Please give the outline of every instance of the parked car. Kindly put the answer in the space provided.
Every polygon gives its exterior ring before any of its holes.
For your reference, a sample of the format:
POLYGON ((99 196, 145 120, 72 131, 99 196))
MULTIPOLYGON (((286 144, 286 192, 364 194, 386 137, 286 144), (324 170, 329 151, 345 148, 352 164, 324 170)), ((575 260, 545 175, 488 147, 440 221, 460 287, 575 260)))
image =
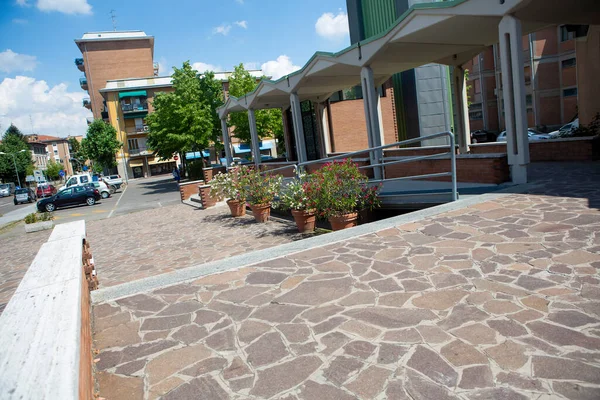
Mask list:
POLYGON ((487 130, 478 130, 471 132, 471 143, 475 144, 478 143, 495 142, 497 137, 496 133, 485 131, 487 130))
MULTIPOLYGON (((528 137, 529 141, 546 140, 551 138, 550 134, 546 134, 538 132, 532 129, 528 129, 528 137)), ((498 136, 496 140, 496 141, 501 142, 506 142, 507 140, 506 135, 506 131, 502 131, 498 136)))
POLYGON ((120 188, 123 183, 123 181, 120 175, 110 175, 102 177, 102 181, 106 183, 108 185, 114 185, 117 190, 120 189, 120 188))
POLYGON ((56 194, 50 197, 42 199, 37 202, 37 209, 41 212, 47 211, 48 212, 52 212, 61 207, 81 204, 94 205, 97 201, 101 199, 101 193, 96 189, 89 186, 76 186, 61 190, 56 194))
POLYGON ((7 197, 12 195, 15 191, 15 187, 14 183, 2 183, 4 184, 0 184, 0 197, 7 197))
POLYGON ((553 138, 564 137, 570 137, 577 128, 579 128, 579 120, 577 117, 576 119, 569 123, 562 126, 559 130, 551 132, 549 135, 553 138))
POLYGON ((85 186, 90 186, 98 190, 100 194, 102 199, 104 199, 109 198, 112 193, 115 193, 103 182, 100 181, 96 182, 92 182, 88 184, 84 185, 85 186))
POLYGON ((31 188, 19 188, 21 189, 16 189, 14 193, 14 204, 16 205, 27 202, 31 203, 36 200, 36 196, 34 192, 31 188))
MULTIPOLYGON (((98 183, 100 186, 99 191, 102 195, 102 193, 108 191, 109 195, 114 193, 116 189, 114 186, 107 186, 107 184, 101 181, 97 181, 93 180, 91 174, 80 174, 78 175, 74 175, 69 178, 64 186, 61 187, 57 190, 60 191, 69 187, 84 186, 93 183, 98 183)), ((110 196, 106 196, 105 198, 110 196)))
POLYGON ((56 188, 52 184, 46 183, 41 183, 37 185, 36 194, 39 199, 40 198, 48 197, 53 195, 57 192, 56 188))

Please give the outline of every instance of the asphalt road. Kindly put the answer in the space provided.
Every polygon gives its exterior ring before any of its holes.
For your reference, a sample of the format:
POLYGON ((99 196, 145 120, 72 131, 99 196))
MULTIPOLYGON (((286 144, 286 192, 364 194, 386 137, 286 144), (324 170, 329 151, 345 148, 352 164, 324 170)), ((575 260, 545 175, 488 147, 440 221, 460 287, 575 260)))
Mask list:
MULTIPOLYGON (((120 189, 109 198, 100 200, 93 206, 81 205, 58 209, 54 213, 56 224, 83 219, 87 221, 109 218, 142 210, 156 208, 179 203, 180 197, 177 185, 170 174, 161 176, 134 180, 130 180, 125 189, 120 189)), ((11 215, 24 214, 26 207, 32 208, 31 212, 35 211, 35 205, 27 204, 15 206, 12 197, 0 198, 0 213, 7 217, 11 215)))

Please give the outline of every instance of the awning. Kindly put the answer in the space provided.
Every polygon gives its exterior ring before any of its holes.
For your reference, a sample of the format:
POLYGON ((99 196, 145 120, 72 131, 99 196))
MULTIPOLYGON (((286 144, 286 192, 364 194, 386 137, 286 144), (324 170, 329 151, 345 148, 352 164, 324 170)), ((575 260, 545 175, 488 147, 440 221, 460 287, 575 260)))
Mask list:
MULTIPOLYGON (((244 153, 251 153, 252 149, 251 150, 251 146, 252 145, 243 143, 238 145, 233 145, 234 149, 235 154, 244 153)), ((264 142, 260 141, 262 142, 259 142, 259 148, 261 151, 264 150, 269 150, 273 148, 273 143, 272 141, 264 142)))
POLYGON ((206 158, 210 158, 210 152, 207 150, 203 150, 201 156, 201 152, 197 151, 198 152, 187 152, 186 155, 186 160, 190 160, 197 159, 202 157, 206 158))
POLYGON ((175 161, 170 159, 171 160, 162 160, 158 157, 153 158, 155 159, 148 159, 148 165, 166 164, 171 163, 175 163, 175 161))
POLYGON ((119 98, 134 97, 148 96, 146 90, 137 90, 139 91, 135 91, 121 92, 119 94, 119 98))
POLYGON ((142 167, 143 165, 143 159, 139 159, 141 160, 130 160, 129 163, 130 167, 142 167))

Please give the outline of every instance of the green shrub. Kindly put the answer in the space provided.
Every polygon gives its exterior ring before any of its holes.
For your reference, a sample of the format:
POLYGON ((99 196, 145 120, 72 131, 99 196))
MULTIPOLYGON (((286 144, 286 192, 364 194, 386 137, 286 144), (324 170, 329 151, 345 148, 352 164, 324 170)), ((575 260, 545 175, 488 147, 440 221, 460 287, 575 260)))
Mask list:
POLYGON ((38 222, 38 214, 36 213, 31 213, 27 215, 24 220, 26 224, 30 224, 38 222))
POLYGON ((54 218, 53 214, 48 212, 43 212, 45 213, 31 213, 27 215, 24 219, 25 223, 27 224, 31 224, 39 222, 50 221, 52 221, 54 218))

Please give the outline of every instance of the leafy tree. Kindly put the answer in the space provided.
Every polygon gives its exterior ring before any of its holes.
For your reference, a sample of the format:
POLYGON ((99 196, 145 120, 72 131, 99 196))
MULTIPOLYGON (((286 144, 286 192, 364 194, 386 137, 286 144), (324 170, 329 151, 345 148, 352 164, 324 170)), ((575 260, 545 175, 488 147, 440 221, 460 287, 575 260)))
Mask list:
MULTIPOLYGON (((283 132, 282 113, 280 109, 255 110, 255 112, 258 138, 272 137, 276 138, 279 143, 283 143, 283 132)), ((243 63, 235 67, 233 72, 229 78, 229 95, 236 97, 241 97, 255 89, 258 83, 256 79, 245 69, 243 63)), ((247 112, 234 112, 230 114, 229 123, 234 129, 234 136, 247 143, 251 143, 251 137, 247 112)))
POLYGON ((82 164, 83 166, 87 160, 87 158, 82 148, 81 143, 76 138, 72 137, 68 139, 71 158, 77 161, 72 161, 72 164, 75 170, 81 168, 82 164))
POLYGON ((111 125, 107 124, 101 119, 96 119, 88 128, 86 137, 82 140, 81 147, 88 158, 96 162, 106 168, 116 167, 115 154, 121 147, 122 143, 117 140, 117 132, 111 125))
POLYGON ((15 170, 15 163, 22 184, 24 184, 26 175, 33 173, 33 161, 27 140, 17 127, 11 124, 2 137, 2 143, 0 143, 0 152, 7 153, 4 155, 0 155, 0 178, 6 182, 18 182, 15 170), (14 160, 12 155, 15 155, 14 160))
POLYGON ((169 93, 161 93, 156 96, 153 102, 154 112, 146 118, 149 129, 147 145, 162 159, 169 159, 176 153, 184 154, 188 151, 201 151, 217 140, 220 130, 220 124, 216 110, 223 102, 223 96, 221 84, 214 76, 213 72, 207 72, 200 75, 186 60, 181 68, 175 68, 172 77, 174 91, 169 93))
POLYGON ((45 172, 48 179, 53 180, 58 180, 60 177, 59 172, 63 169, 63 165, 58 163, 54 160, 50 159, 47 164, 47 168, 45 172))

